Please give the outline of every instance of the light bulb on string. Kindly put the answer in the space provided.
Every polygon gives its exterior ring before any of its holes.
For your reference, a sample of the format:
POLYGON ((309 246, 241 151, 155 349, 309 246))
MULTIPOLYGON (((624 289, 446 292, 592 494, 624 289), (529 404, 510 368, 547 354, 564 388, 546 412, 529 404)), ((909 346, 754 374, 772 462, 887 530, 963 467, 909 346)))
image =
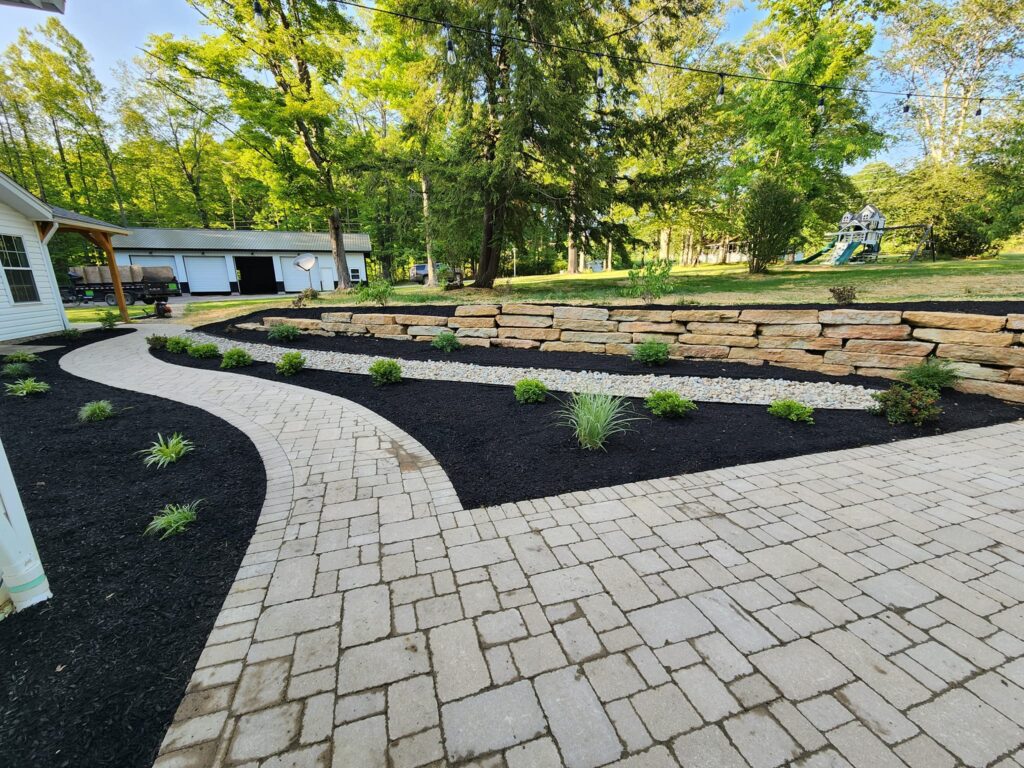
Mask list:
POLYGON ((723 73, 719 73, 720 82, 718 90, 716 96, 715 100, 716 104, 720 106, 724 103, 725 97, 725 78, 723 73))
POLYGON ((253 0, 252 7, 255 19, 259 23, 265 23, 265 15, 264 10, 261 3, 257 0, 253 0))
POLYGON ((817 115, 824 115, 825 111, 825 104, 824 89, 820 93, 816 108, 817 115))
POLYGON ((447 41, 450 37, 451 29, 449 24, 443 23, 441 31, 442 37, 447 41))
POLYGON ((605 77, 604 73, 603 66, 599 64, 596 75, 595 81, 597 90, 603 91, 605 87, 605 77))
POLYGON ((454 44, 452 40, 448 39, 446 43, 446 58, 449 65, 454 65, 457 61, 454 44))
POLYGON ((903 105, 902 110, 904 114, 909 114, 911 107, 911 94, 907 92, 903 105))
POLYGON ((975 117, 982 117, 982 106, 984 99, 979 97, 977 108, 975 112, 975 117))

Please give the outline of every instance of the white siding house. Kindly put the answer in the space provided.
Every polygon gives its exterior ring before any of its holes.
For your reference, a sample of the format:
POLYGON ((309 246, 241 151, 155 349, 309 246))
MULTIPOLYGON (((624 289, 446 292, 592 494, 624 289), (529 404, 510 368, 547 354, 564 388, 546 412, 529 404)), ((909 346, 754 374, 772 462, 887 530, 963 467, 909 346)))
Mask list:
MULTIPOLYGON (((137 228, 126 236, 112 238, 118 265, 171 266, 184 294, 252 295, 299 292, 311 286, 317 290, 333 290, 339 283, 327 233, 293 231, 137 228), (318 265, 308 273, 294 266, 294 259, 305 252, 317 256, 318 265)), ((368 280, 366 261, 371 252, 369 236, 359 233, 344 233, 343 242, 350 279, 354 284, 368 280)))

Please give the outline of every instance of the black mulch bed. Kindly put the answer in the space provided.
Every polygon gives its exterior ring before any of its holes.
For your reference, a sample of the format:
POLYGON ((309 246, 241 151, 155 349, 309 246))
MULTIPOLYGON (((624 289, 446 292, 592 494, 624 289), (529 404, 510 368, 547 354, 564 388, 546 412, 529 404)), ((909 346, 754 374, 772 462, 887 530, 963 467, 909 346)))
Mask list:
POLYGON ((242 432, 201 410, 159 398, 104 386, 63 373, 56 362, 67 350, 108 336, 94 331, 33 365, 37 377, 52 385, 51 393, 31 398, 0 397, 0 430, 54 595, 49 601, 0 621, 0 765, 23 768, 75 767, 150 768, 252 535, 265 493, 265 472, 257 450, 242 432), (168 502, 188 502, 203 498, 198 521, 183 534, 163 541, 142 534, 151 517, 168 502), (167 469, 146 468, 136 453, 162 433, 166 436, 177 430, 196 443, 195 451, 167 469), (120 412, 108 421, 82 425, 75 416, 82 403, 108 398, 120 412))
MULTIPOLYGON (((526 406, 516 404, 510 387, 438 381, 408 380, 398 385, 374 388, 368 376, 305 369, 288 382, 352 400, 383 416, 422 443, 442 465, 466 508, 483 506, 742 464, 880 443, 981 426, 1024 418, 1024 409, 982 396, 953 393, 943 397, 945 412, 937 428, 890 427, 884 419, 861 411, 817 410, 814 425, 795 424, 768 415, 764 406, 702 403, 695 415, 681 420, 653 419, 637 422, 634 432, 613 437, 606 452, 576 449, 569 429, 555 425, 558 402, 526 406)), ((153 353, 167 362, 215 369, 218 360, 200 360, 161 351, 153 353)), ((234 371, 262 378, 281 380, 271 364, 257 363, 234 371)), ((640 400, 630 401, 637 414, 646 415, 640 400)))

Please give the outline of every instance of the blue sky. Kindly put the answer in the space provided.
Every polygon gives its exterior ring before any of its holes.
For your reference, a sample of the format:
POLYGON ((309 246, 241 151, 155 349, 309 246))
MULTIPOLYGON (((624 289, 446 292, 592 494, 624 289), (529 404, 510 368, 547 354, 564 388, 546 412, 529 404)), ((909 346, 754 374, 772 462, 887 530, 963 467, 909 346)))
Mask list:
MULTIPOLYGON (((108 85, 115 85, 115 69, 118 63, 132 59, 150 34, 169 33, 176 35, 197 35, 203 31, 200 15, 183 0, 67 0, 67 10, 62 20, 66 27, 82 41, 94 58, 97 75, 108 85)), ((0 5, 0 48, 4 48, 16 39, 19 28, 44 23, 47 14, 32 10, 0 5)), ((754 1, 730 10, 722 39, 728 41, 739 41, 764 15, 754 1)), ((896 146, 876 158, 896 162, 905 159, 913 148, 896 146)))

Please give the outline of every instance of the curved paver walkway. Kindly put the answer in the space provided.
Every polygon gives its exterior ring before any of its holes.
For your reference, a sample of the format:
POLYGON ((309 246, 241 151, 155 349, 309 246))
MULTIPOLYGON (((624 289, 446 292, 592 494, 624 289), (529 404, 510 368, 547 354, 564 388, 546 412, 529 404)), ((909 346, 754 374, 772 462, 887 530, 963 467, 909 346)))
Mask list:
POLYGON ((1024 427, 1017 423, 942 436, 651 481, 473 510, 460 509, 440 471, 413 441, 351 403, 248 377, 172 367, 148 357, 138 335, 89 347, 63 359, 71 372, 208 407, 253 434, 267 461, 292 464, 271 466, 268 508, 158 759, 158 768, 204 766, 373 768, 456 764, 495 768, 715 766, 1015 766, 1024 760, 1024 427), (380 450, 381 434, 409 452, 380 450), (336 486, 347 498, 324 499, 336 486))

